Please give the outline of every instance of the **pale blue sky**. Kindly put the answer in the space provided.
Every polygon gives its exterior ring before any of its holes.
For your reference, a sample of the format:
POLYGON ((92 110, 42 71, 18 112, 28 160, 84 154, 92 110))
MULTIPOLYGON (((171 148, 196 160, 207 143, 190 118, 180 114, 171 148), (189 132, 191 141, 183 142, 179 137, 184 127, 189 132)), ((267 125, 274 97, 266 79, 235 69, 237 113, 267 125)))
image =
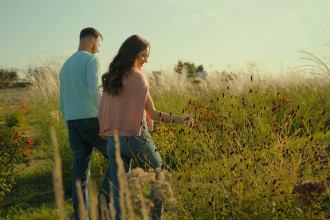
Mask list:
POLYGON ((284 68, 298 66, 307 63, 298 58, 302 56, 297 51, 303 49, 323 57, 329 51, 325 46, 325 41, 329 40, 330 32, 327 25, 330 21, 330 0, 196 0, 88 0, 0 0, 0 67, 11 68, 27 68, 37 57, 50 58, 63 55, 67 57, 77 50, 80 29, 90 26, 97 28, 104 37, 99 55, 105 70, 125 39, 133 34, 139 34, 151 43, 151 52, 148 63, 143 68, 148 71, 157 70, 165 70, 171 68, 180 60, 193 62, 197 65, 203 64, 207 71, 222 70, 229 64, 235 67, 243 67, 248 62, 253 61, 259 63, 263 67, 273 73, 281 72, 281 60, 284 68))

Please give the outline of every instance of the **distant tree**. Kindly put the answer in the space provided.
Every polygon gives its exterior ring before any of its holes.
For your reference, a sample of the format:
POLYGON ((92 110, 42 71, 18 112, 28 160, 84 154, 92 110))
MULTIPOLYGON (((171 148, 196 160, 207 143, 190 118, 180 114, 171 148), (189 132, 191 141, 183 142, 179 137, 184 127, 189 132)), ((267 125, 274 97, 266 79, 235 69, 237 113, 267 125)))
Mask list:
POLYGON ((196 74, 196 68, 194 63, 187 62, 183 62, 179 60, 177 65, 174 68, 174 69, 177 73, 181 74, 184 69, 186 69, 187 73, 187 77, 192 78, 194 78, 196 74))
POLYGON ((15 82, 15 81, 19 80, 19 78, 16 71, 12 69, 10 70, 1 68, 0 71, 0 88, 7 88, 12 86, 15 82))
POLYGON ((196 68, 196 72, 204 72, 204 68, 203 65, 200 65, 196 68))

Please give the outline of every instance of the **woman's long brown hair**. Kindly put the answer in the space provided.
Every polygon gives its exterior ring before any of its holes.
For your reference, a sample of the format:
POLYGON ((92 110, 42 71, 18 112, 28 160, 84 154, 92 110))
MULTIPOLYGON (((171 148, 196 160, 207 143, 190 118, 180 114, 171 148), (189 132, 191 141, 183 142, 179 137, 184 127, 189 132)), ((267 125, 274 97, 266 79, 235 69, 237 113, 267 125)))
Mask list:
POLYGON ((102 88, 103 92, 106 92, 113 96, 117 96, 122 88, 123 87, 122 80, 123 76, 128 72, 133 69, 135 61, 139 53, 149 47, 150 48, 149 43, 144 39, 137 35, 132 35, 131 37, 127 38, 121 46, 117 54, 114 58, 112 62, 110 63, 108 72, 102 75, 102 88))

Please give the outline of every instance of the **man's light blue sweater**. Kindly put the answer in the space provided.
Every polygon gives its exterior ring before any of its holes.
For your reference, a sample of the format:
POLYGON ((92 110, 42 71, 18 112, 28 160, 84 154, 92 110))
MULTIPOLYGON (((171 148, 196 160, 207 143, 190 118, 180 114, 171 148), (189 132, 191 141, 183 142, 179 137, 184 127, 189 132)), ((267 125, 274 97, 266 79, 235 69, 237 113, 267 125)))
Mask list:
POLYGON ((68 58, 62 67, 60 73, 60 105, 59 105, 64 121, 79 119, 96 118, 98 113, 98 107, 101 95, 100 92, 99 87, 101 72, 101 64, 98 58, 93 54, 83 51, 78 51, 68 58))

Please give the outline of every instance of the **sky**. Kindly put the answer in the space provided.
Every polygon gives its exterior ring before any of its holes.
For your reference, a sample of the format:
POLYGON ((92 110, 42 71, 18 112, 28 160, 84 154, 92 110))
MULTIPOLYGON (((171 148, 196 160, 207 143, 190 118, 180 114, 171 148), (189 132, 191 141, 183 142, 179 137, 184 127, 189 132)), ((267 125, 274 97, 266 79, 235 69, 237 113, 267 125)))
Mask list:
POLYGON ((243 67, 250 62, 254 62, 267 71, 274 73, 280 72, 284 69, 305 65, 307 61, 301 59, 302 55, 298 50, 306 50, 320 57, 328 55, 329 49, 325 44, 330 38, 330 0, 275 0, 271 1, 257 0, 105 0, 0 0, 0 68, 10 68, 25 69, 45 60, 56 60, 62 62, 77 50, 79 41, 79 32, 86 27, 93 27, 99 30, 104 38, 99 55, 105 71, 125 39, 134 34, 138 34, 150 42, 151 46, 148 63, 142 68, 146 71, 152 71, 171 70, 179 60, 193 62, 196 66, 201 64, 207 72, 221 71, 229 67, 243 67))

